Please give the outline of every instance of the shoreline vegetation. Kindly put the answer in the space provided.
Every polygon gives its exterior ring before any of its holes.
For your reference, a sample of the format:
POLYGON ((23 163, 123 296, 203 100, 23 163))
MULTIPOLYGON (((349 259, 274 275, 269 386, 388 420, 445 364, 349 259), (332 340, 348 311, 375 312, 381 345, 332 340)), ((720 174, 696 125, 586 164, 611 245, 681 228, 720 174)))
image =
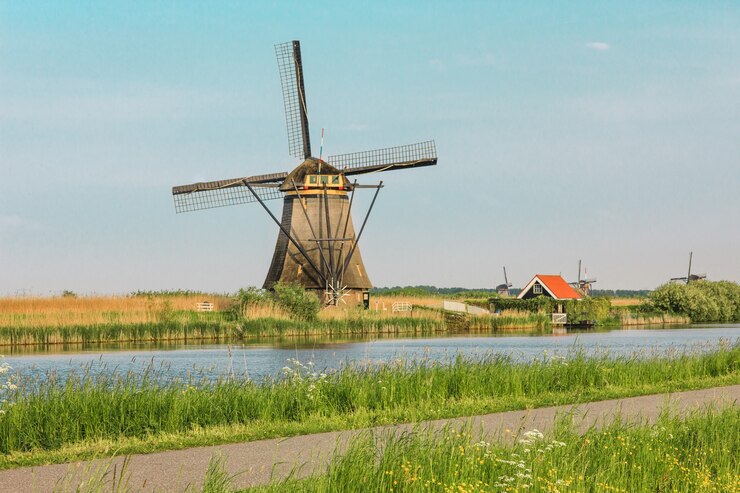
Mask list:
POLYGON ((737 460, 740 450, 736 434, 740 421, 740 408, 733 406, 728 408, 699 410, 683 418, 665 410, 654 425, 617 420, 601 430, 593 427, 580 434, 571 423, 563 421, 550 433, 544 434, 535 429, 523 431, 513 443, 489 442, 475 429, 450 427, 438 432, 420 429, 408 434, 376 437, 368 433, 351 440, 346 450, 336 453, 325 471, 304 479, 293 479, 300 476, 298 469, 288 479, 244 490, 235 488, 220 462, 213 460, 206 476, 203 491, 258 493, 285 492, 309 493, 385 491, 422 492, 432 491, 466 493, 486 491, 518 492, 527 491, 599 491, 621 493, 644 491, 681 491, 736 492, 740 491, 740 473, 737 460))
MULTIPOLYGON (((61 345, 175 341, 242 341, 260 337, 397 335, 420 336, 448 333, 476 333, 524 330, 550 332, 553 301, 547 298, 524 300, 497 297, 488 291, 461 291, 449 294, 426 293, 420 288, 401 288, 373 296, 370 309, 345 306, 322 309, 316 297, 295 286, 277 286, 274 293, 252 288, 241 290, 235 295, 182 292, 141 292, 119 297, 78 297, 69 291, 56 298, 0 298, 0 346, 61 345), (493 313, 484 315, 447 312, 442 309, 442 299, 453 299, 475 306, 491 309, 493 313), (413 305, 412 312, 393 312, 392 307, 399 300, 413 305), (214 306, 211 312, 196 312, 196 303, 208 300, 214 306)), ((740 322, 740 287, 737 283, 701 281, 687 285, 666 284, 649 293, 646 298, 614 299, 597 297, 563 302, 569 321, 601 327, 686 324, 700 322, 740 322)))
POLYGON ((740 383, 740 343, 736 342, 684 351, 673 351, 616 356, 606 353, 589 357, 575 347, 566 357, 543 356, 527 363, 504 356, 490 356, 478 361, 457 355, 446 362, 420 361, 372 365, 350 364, 337 371, 325 372, 293 360, 280 377, 255 382, 244 376, 225 375, 221 379, 161 380, 154 369, 143 374, 98 374, 92 370, 70 375, 63 381, 50 374, 32 381, 18 376, 0 392, 0 468, 6 468, 209 445, 444 418, 477 415, 504 411, 729 385, 740 383))

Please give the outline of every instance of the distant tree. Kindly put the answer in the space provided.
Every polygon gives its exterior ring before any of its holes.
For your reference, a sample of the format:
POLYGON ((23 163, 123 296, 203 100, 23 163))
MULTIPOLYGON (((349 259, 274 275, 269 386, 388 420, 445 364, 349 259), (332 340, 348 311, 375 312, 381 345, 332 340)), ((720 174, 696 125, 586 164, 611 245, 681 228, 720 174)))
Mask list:
POLYGON ((74 291, 68 290, 63 290, 61 294, 61 297, 64 298, 75 298, 78 296, 77 295, 74 291))
POLYGON ((731 322, 740 321, 740 287, 737 283, 726 281, 699 281, 686 284, 674 283, 670 282, 660 286, 650 293, 649 298, 650 306, 656 310, 666 312, 688 316, 693 322, 731 322))

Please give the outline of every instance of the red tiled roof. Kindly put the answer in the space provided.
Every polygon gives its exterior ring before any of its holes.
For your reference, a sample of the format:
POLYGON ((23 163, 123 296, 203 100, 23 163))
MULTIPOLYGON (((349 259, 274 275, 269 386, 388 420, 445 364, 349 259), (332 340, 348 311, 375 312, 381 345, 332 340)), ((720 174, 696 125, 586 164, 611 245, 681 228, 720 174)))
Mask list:
POLYGON ((536 276, 547 289, 559 299, 581 299, 583 296, 572 287, 559 275, 543 275, 537 274, 536 276))

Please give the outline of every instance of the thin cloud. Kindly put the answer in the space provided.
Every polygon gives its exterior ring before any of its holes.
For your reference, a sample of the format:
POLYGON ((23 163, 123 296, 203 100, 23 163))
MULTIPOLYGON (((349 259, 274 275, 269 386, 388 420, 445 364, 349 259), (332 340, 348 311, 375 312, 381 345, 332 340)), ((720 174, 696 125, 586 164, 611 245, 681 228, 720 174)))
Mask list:
POLYGON ((21 227, 25 225, 25 223, 19 216, 15 215, 0 215, 0 232, 8 231, 12 228, 21 227))
POLYGON ((362 123, 351 123, 345 126, 346 130, 354 132, 363 132, 369 129, 369 125, 362 123))
POLYGON ((606 51, 610 49, 610 45, 604 42, 590 42, 586 43, 586 48, 592 49, 598 51, 606 51))
POLYGON ((429 61, 429 65, 433 68, 439 71, 444 71, 446 68, 445 63, 438 59, 432 59, 430 60, 429 61))
POLYGON ((491 53, 481 53, 483 54, 473 55, 467 54, 460 56, 458 60, 460 65, 465 66, 490 66, 496 64, 496 57, 491 53))

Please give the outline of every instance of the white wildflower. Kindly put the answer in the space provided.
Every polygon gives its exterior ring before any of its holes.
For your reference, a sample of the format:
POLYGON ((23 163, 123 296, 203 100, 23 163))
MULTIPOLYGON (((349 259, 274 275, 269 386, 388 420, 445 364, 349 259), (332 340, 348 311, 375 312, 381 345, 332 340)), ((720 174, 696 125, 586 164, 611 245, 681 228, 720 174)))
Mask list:
POLYGON ((524 435, 527 439, 534 440, 536 440, 544 438, 544 434, 539 431, 540 430, 534 429, 533 430, 525 432, 524 435))

